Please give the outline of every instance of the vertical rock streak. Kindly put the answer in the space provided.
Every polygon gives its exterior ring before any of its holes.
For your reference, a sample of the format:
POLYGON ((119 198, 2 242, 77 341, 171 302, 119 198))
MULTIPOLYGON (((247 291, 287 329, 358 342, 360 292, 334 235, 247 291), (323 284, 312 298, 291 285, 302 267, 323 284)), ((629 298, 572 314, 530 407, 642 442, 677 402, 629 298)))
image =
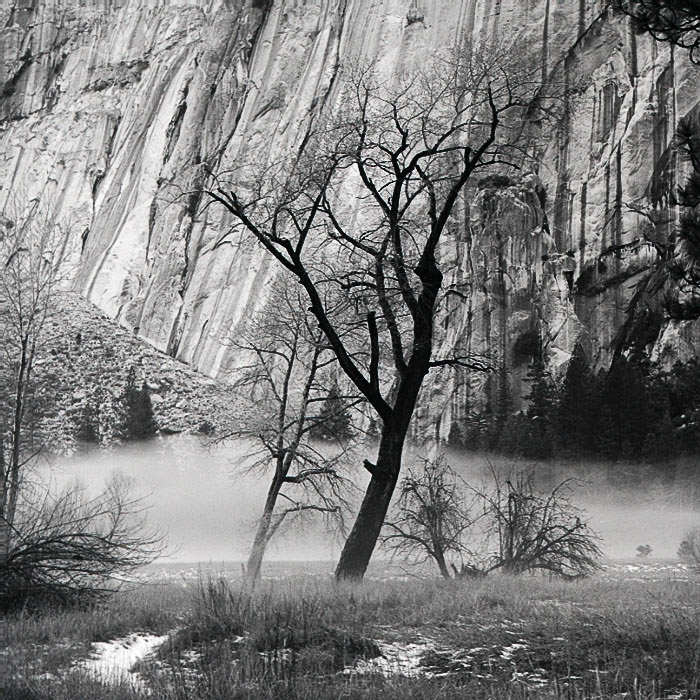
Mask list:
MULTIPOLYGON (((108 0, 86 4, 46 2, 0 9, 0 180, 0 204, 6 216, 18 202, 40 196, 53 204, 70 232, 66 249, 74 287, 147 340, 212 375, 222 375, 235 359, 225 338, 259 305, 274 269, 256 249, 234 243, 213 248, 230 221, 223 211, 204 207, 196 193, 207 172, 234 168, 241 153, 253 151, 263 163, 301 145, 315 115, 337 99, 340 63, 376 60, 375 69, 387 80, 419 64, 436 50, 521 29, 523 45, 534 47, 544 75, 567 90, 567 108, 543 155, 538 174, 489 193, 499 216, 488 222, 483 209, 485 189, 463 210, 441 252, 457 294, 447 298, 438 331, 438 353, 454 350, 492 354, 506 370, 506 379, 451 375, 429 380, 424 415, 439 415, 438 431, 445 437, 451 420, 471 406, 502 400, 506 380, 517 405, 524 366, 512 353, 518 338, 533 329, 539 333, 552 369, 562 372, 578 337, 584 332, 599 364, 608 362, 640 279, 653 260, 640 241, 648 228, 647 209, 661 222, 675 219, 669 196, 679 178, 677 157, 670 143, 677 119, 697 107, 700 79, 686 57, 631 31, 627 21, 606 9, 603 0, 476 0, 421 2, 410 0, 344 0, 264 3, 241 0, 198 2, 108 0), (563 253, 574 251, 578 294, 570 296, 563 274, 563 253)), ((663 328, 657 344, 677 342, 673 329, 663 328)), ((658 224, 654 236, 667 236, 672 224, 658 224)))

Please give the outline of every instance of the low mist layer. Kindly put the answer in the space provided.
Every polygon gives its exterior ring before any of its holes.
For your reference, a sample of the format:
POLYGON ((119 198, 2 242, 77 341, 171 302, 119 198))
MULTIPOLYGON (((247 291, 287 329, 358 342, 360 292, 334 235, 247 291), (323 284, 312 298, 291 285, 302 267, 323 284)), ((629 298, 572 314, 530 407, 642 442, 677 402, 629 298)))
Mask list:
MULTIPOLYGON (((252 526, 261 509, 267 486, 265 474, 245 474, 246 444, 231 442, 224 446, 210 446, 199 437, 181 435, 118 447, 108 451, 93 451, 55 460, 50 468, 53 480, 59 485, 77 479, 96 491, 116 472, 132 479, 136 493, 144 496, 149 506, 149 520, 167 530, 172 559, 179 561, 233 561, 245 558, 253 536, 252 526)), ((615 468, 604 469, 598 465, 566 464, 560 465, 521 463, 450 450, 447 458, 458 473, 471 484, 480 485, 488 479, 489 469, 534 468, 539 481, 546 487, 564 478, 575 477, 575 503, 588 514, 591 526, 603 537, 602 550, 611 558, 635 557, 637 545, 650 544, 653 557, 674 558, 685 529, 700 523, 700 512, 688 496, 691 490, 678 484, 665 488, 657 482, 642 483, 638 488, 612 486, 610 476, 615 468)), ((320 522, 312 521, 301 531, 293 526, 273 539, 269 558, 275 560, 331 560, 337 557, 342 543, 337 534, 327 533, 320 522)), ((406 455, 405 464, 418 466, 423 450, 414 449, 406 455)), ((358 498, 365 486, 366 474, 359 466, 354 475, 358 488, 358 498)))

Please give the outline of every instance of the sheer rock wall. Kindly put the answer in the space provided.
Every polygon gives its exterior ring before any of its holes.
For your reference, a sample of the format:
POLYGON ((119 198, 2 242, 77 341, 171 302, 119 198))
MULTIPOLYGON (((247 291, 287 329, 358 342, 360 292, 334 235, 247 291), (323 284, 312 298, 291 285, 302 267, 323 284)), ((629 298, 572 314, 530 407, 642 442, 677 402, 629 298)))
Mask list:
MULTIPOLYGON (((491 355, 507 371, 518 405, 528 358, 521 348, 532 328, 540 334, 554 372, 562 372, 575 343, 583 338, 600 366, 609 361, 639 280, 655 259, 654 242, 667 236, 677 215, 667 195, 682 178, 682 166, 670 144, 677 119, 698 107, 700 73, 682 53, 631 32, 627 21, 592 0, 267 0, 6 0, 0 10, 0 212, 17 219, 26 203, 39 198, 66 227, 65 252, 73 288, 150 343, 212 376, 223 376, 234 357, 227 339, 261 301, 274 268, 256 249, 233 242, 216 246, 230 222, 219 208, 205 206, 196 192, 210 170, 221 172, 234 166, 241 153, 253 150, 263 163, 299 143, 315 114, 336 99, 339 63, 376 57, 375 69, 387 78, 416 66, 434 51, 467 40, 521 31, 528 59, 571 94, 566 120, 545 139, 548 144, 537 176, 526 175, 506 187, 482 189, 450 233, 441 253, 453 280, 469 281, 468 299, 446 298, 438 332, 442 352, 457 347, 491 355), (571 293, 563 273, 568 251, 574 251, 576 288, 571 293)), ((424 411, 444 434, 448 423, 498 390, 482 377, 445 376, 429 383, 424 411)), ((665 323, 647 351, 669 361, 696 351, 697 323, 665 323)))

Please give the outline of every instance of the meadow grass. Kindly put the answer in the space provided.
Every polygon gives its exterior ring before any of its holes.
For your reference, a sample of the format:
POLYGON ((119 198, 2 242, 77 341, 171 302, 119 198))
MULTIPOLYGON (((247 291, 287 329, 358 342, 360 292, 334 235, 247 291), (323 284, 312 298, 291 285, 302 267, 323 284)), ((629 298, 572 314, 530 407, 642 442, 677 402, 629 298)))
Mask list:
POLYGON ((6 639, 0 651, 0 696, 5 700, 204 700, 228 700, 232 698, 393 698, 404 700, 435 698, 639 698, 695 698, 700 691, 700 586, 694 581, 642 581, 590 579, 566 584, 533 577, 510 578, 504 576, 476 581, 370 581, 361 586, 337 586, 326 580, 300 578, 263 583, 253 590, 238 582, 207 578, 191 585, 144 586, 116 594, 108 602, 88 608, 8 616, 4 622, 6 639), (142 686, 106 685, 70 669, 73 661, 88 654, 90 643, 123 636, 134 631, 171 635, 154 658, 138 665, 142 686), (420 661, 400 674, 387 675, 374 661, 386 649, 410 649, 420 651, 420 661))

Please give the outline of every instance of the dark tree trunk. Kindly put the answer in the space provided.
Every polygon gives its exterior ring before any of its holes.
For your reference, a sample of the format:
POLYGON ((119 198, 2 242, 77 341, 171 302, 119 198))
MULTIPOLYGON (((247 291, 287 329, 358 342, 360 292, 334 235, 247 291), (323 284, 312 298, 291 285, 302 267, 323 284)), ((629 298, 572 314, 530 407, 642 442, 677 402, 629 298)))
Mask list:
POLYGON ((434 553, 433 557, 437 564, 442 577, 446 579, 450 579, 451 577, 443 552, 439 547, 434 544, 434 553))
POLYGON ((379 479, 372 477, 352 529, 343 549, 336 569, 335 576, 337 581, 348 581, 361 582, 365 573, 374 550, 378 536, 384 523, 397 480, 398 472, 392 479, 379 479))
POLYGON ((424 285, 419 299, 414 324, 414 342, 411 357, 396 388, 392 420, 384 423, 381 437, 376 465, 372 468, 372 477, 353 527, 342 551, 335 575, 337 581, 362 581, 384 522, 400 474, 403 449, 408 429, 423 381, 429 370, 432 351, 432 323, 435 301, 442 282, 442 275, 437 267, 433 254, 425 254, 415 270, 424 285))
POLYGON ((361 581, 366 571, 386 516, 399 475, 405 436, 388 434, 385 428, 382 435, 376 466, 352 529, 344 546, 335 573, 337 581, 361 581))

